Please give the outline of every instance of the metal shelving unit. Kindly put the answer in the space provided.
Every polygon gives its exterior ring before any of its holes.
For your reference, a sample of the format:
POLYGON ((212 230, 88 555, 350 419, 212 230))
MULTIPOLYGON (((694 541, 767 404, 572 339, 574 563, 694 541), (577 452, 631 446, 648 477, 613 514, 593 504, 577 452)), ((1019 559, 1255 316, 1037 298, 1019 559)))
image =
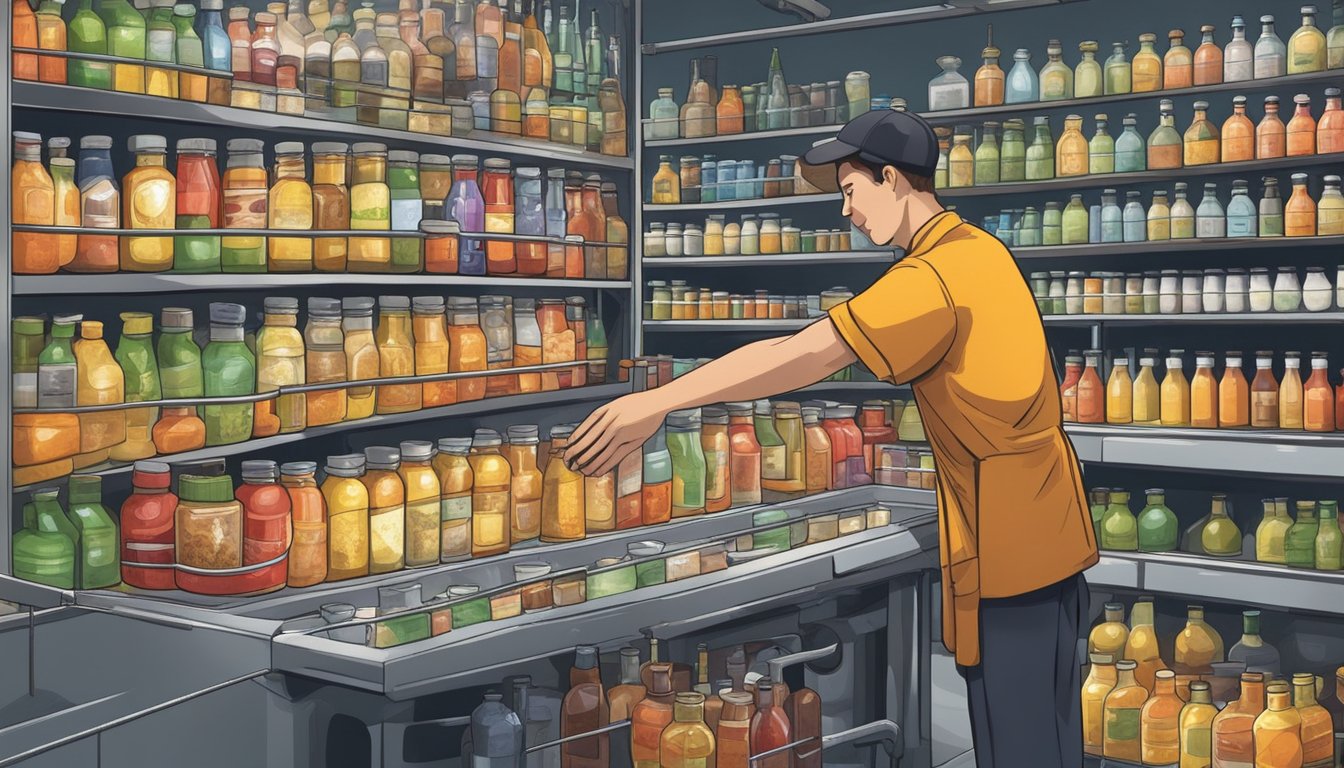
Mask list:
POLYGON ((822 194, 791 195, 769 198, 754 198, 702 203, 660 204, 645 204, 647 210, 651 213, 745 209, 759 208, 763 206, 798 205, 825 202, 840 201, 840 194, 820 193, 822 194))
POLYGON ((1250 324, 1296 325, 1344 323, 1344 311, 1333 310, 1320 312, 1244 313, 1160 315, 1071 315, 1065 316, 1051 315, 1043 316, 1042 321, 1048 326, 1134 325, 1227 325, 1250 324))
POLYGON ((645 320, 644 325, 646 332, 715 332, 734 331, 757 332, 785 332, 799 330, 820 319, 816 318, 779 320, 671 320, 663 321, 645 320))
POLYGON ((66 275, 16 276, 11 279, 15 296, 34 296, 58 294, 145 294, 269 290, 285 288, 351 287, 366 286, 370 289, 383 286, 446 287, 456 286, 490 288, 514 287, 595 290, 629 290, 633 284, 630 280, 593 280, 418 274, 369 274, 347 273, 266 274, 264 280, 257 280, 258 275, 228 274, 188 275, 169 273, 149 274, 66 275))
POLYGON ((1041 259, 1087 257, 1123 256, 1147 254, 1205 252, 1217 254, 1226 252, 1255 251, 1282 252, 1290 248, 1294 250, 1309 248, 1344 248, 1344 236, 1318 236, 1314 237, 1279 238, 1273 237, 1162 240, 1127 243, 1095 243, 1031 247, 1016 247, 1011 250, 1016 259, 1041 259))
POLYGON ((1297 479, 1340 480, 1344 457, 1344 435, 1337 433, 1317 433, 1239 429, 1205 429, 1113 426, 1069 423, 1065 426, 1081 461, 1179 471, 1268 475, 1297 479))
POLYGON ((821 253, 773 254, 726 256, 652 257, 643 259, 643 266, 655 269, 668 269, 761 266, 788 266, 795 267, 818 266, 822 267, 833 264, 890 264, 896 262, 896 253, 889 250, 865 250, 821 253))

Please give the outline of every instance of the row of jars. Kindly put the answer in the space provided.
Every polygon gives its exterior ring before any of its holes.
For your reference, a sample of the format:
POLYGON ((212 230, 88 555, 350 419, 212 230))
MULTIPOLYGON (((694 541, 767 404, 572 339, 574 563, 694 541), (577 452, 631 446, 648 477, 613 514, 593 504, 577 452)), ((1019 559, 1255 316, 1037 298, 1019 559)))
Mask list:
POLYGON ((1285 352, 1282 380, 1273 374, 1274 351, 1255 352, 1255 376, 1249 384, 1242 370, 1242 352, 1227 352, 1222 378, 1214 377, 1215 354, 1207 351, 1195 352, 1195 373, 1188 380, 1184 373, 1184 350, 1172 349, 1165 359, 1165 374, 1160 385, 1154 372, 1160 355, 1156 349, 1143 349, 1137 375, 1131 377, 1129 356, 1122 354, 1114 355, 1110 375, 1103 385, 1099 369, 1104 353, 1096 349, 1067 355, 1061 393, 1064 421, 1077 423, 1206 428, 1250 428, 1334 432, 1344 416, 1344 399, 1338 399, 1328 373, 1328 355, 1323 352, 1310 353, 1310 376, 1304 381, 1301 374, 1301 353, 1285 352))
POLYGON ((1325 176, 1319 201, 1312 199, 1307 174, 1293 174, 1293 191, 1285 206, 1276 177, 1264 177, 1261 200, 1253 201, 1247 181, 1234 179, 1227 207, 1219 200, 1217 183, 1206 182, 1198 208, 1189 203, 1187 183, 1175 183, 1173 200, 1165 190, 1154 191, 1150 207, 1145 212, 1139 191, 1128 191, 1122 208, 1114 189, 1103 190, 1100 204, 1084 205, 1082 194, 1074 194, 1062 210, 1058 202, 1047 202, 1043 208, 1003 209, 999 214, 983 217, 982 226, 1010 247, 1026 247, 1102 243, 1287 236, 1298 237, 1344 235, 1344 197, 1339 176, 1325 176))
POLYGON ((1112 53, 1102 64, 1096 57, 1101 46, 1093 39, 1078 44, 1081 59, 1073 69, 1063 61, 1063 45, 1057 38, 1047 41, 1047 62, 1038 73, 1031 64, 1031 52, 1025 48, 1015 49, 1013 68, 1005 75, 999 64, 1001 53, 990 38, 982 53, 983 64, 974 75, 974 97, 970 83, 959 73, 960 57, 942 56, 936 61, 943 71, 928 83, 929 110, 934 111, 1018 103, 1043 102, 1185 88, 1344 68, 1344 13, 1335 2, 1332 27, 1324 34, 1316 26, 1317 6, 1303 5, 1301 23, 1285 45, 1276 32, 1273 15, 1260 16, 1261 32, 1254 44, 1247 40, 1245 20, 1238 14, 1231 21, 1232 39, 1221 49, 1215 41, 1216 27, 1208 24, 1200 26, 1201 44, 1192 52, 1185 43, 1186 33, 1180 28, 1167 32, 1168 48, 1162 55, 1156 49, 1158 36, 1150 31, 1139 35, 1140 50, 1128 61, 1125 42, 1112 42, 1112 53))
POLYGON ((1322 267, 1308 267, 1301 281, 1297 267, 1280 267, 1272 278, 1269 268, 1147 271, 1142 273, 1062 271, 1030 273, 1032 291, 1041 313, 1047 316, 1072 315, 1210 314, 1225 313, 1323 312, 1344 307, 1344 264, 1337 268, 1334 286, 1322 267))
POLYGON ((661 155, 659 168, 652 180, 649 203, 656 205, 685 203, 689 204, 783 197, 821 192, 802 176, 797 155, 784 155, 758 165, 752 160, 718 159, 716 155, 708 154, 702 157, 684 156, 678 160, 678 169, 674 170, 672 155, 661 155))
POLYGON ((644 305, 644 320, 798 319, 817 317, 832 307, 853 297, 853 292, 843 287, 829 289, 819 295, 797 296, 776 295, 762 289, 750 294, 740 294, 689 287, 685 280, 661 281, 648 281, 649 296, 644 305))
POLYGON ((312 427, 520 393, 552 391, 606 380, 607 342, 601 320, 582 297, 539 299, 506 297, 379 296, 376 329, 373 297, 309 298, 307 326, 300 333, 298 298, 269 297, 256 335, 245 333, 248 309, 239 304, 211 303, 208 342, 201 347, 194 336, 194 312, 185 308, 164 308, 156 345, 152 314, 125 312, 115 355, 104 339, 104 324, 78 315, 56 315, 47 341, 43 317, 17 317, 13 323, 15 407, 37 410, 14 415, 15 485, 41 482, 110 460, 124 462, 306 430, 312 427), (574 368, 420 383, 356 387, 342 384, 367 379, 472 372, 587 360, 574 368), (157 401, 165 399, 206 399, 201 407, 130 408, 71 414, 65 408, 157 401), (307 384, 333 384, 331 389, 278 395, 271 399, 210 405, 208 399, 249 396, 307 384))
POLYGON ((370 124, 443 136, 465 136, 475 129, 576 145, 611 155, 627 155, 625 112, 619 77, 622 49, 619 36, 603 34, 595 8, 585 33, 579 18, 561 18, 543 30, 532 10, 462 0, 417 10, 414 3, 402 0, 397 13, 376 13, 370 0, 352 12, 343 0, 328 9, 327 0, 315 0, 305 13, 301 3, 270 3, 255 14, 244 5, 229 7, 225 28, 222 0, 201 0, 199 18, 196 5, 165 0, 106 0, 97 12, 84 3, 65 26, 61 0, 43 0, 35 13, 27 0, 12 3, 15 47, 72 52, 70 58, 15 51, 12 60, 14 78, 370 124), (95 60, 79 54, 114 58, 95 60), (181 71, 171 64, 197 68, 181 71))
POLYGON ((1279 97, 1265 97, 1265 115, 1257 125, 1246 114, 1246 97, 1233 98, 1233 113, 1219 126, 1208 118, 1209 102, 1195 101, 1193 121, 1183 134, 1176 129, 1173 102, 1161 100, 1159 125, 1144 139, 1137 130, 1138 117, 1132 113, 1123 118, 1123 133, 1113 138, 1108 130, 1108 115, 1097 114, 1095 135, 1089 140, 1083 133, 1083 117, 1069 114, 1057 143, 1053 138, 1048 116, 1033 117, 1031 142, 1025 141, 1025 122, 1016 118, 1002 124, 1002 145, 996 137, 1000 124, 992 121, 981 125, 979 146, 975 146, 975 126, 935 127, 941 149, 934 184, 940 188, 961 188, 994 183, 1169 169, 1232 162, 1344 152, 1344 116, 1339 88, 1325 88, 1325 107, 1319 120, 1312 116, 1310 95, 1295 95, 1295 113, 1286 125, 1279 116, 1279 97))
POLYGON ((627 226, 620 214, 615 184, 598 176, 550 168, 520 167, 502 158, 485 158, 483 174, 477 155, 422 155, 372 142, 311 144, 312 174, 308 176, 308 149, 302 142, 277 142, 271 168, 264 163, 265 143, 258 139, 229 139, 222 174, 214 139, 194 138, 177 140, 175 172, 167 168, 168 140, 157 135, 134 135, 127 142, 136 164, 117 181, 111 158, 111 137, 86 136, 79 140, 78 162, 70 156, 71 140, 63 136, 48 139, 48 166, 41 162, 42 138, 36 133, 14 132, 16 162, 11 170, 13 222, 21 225, 84 227, 86 234, 13 233, 13 271, 19 274, 174 271, 183 273, 330 272, 418 272, 623 279, 627 272, 627 226), (290 237, 189 235, 187 229, 356 230, 415 232, 416 237, 290 237), (581 238, 588 242, 614 244, 577 249, 556 243, 456 238, 458 232, 581 238), (115 228, 180 230, 172 237, 97 235, 94 230, 115 228), (420 230, 439 241, 427 246, 420 230))
POLYGON ((769 212, 757 214, 742 214, 739 221, 728 221, 724 214, 708 215, 703 226, 694 224, 651 222, 643 237, 643 257, 659 257, 739 255, 767 255, 791 253, 826 253, 847 252, 873 247, 866 237, 854 229, 804 230, 793 225, 791 220, 769 212))

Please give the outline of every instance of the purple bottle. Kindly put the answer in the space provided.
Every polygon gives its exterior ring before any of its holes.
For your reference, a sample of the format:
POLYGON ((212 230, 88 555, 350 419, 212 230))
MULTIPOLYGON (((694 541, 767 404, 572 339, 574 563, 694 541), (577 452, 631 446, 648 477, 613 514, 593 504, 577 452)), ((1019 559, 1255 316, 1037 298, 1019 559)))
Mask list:
MULTIPOLYGON (((448 217, 459 224, 462 232, 484 232, 484 201, 478 182, 479 165, 477 156, 464 154, 452 156, 454 181, 445 204, 448 210, 448 217)), ((459 275, 486 275, 486 266, 484 245, 482 240, 464 238, 461 242, 459 257, 459 275)))

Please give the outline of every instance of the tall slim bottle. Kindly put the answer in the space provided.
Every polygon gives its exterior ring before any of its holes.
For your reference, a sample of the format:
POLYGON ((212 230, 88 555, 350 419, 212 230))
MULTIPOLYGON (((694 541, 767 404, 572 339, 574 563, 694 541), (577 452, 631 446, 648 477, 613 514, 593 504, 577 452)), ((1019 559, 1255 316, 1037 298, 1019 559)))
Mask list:
POLYGON ((1218 711, 1212 703, 1210 695, 1210 683, 1203 681, 1190 682, 1190 700, 1181 710, 1179 718, 1180 748, 1180 768, 1206 768, 1211 765, 1212 743, 1211 723, 1218 711))
MULTIPOLYGON (((576 650, 575 661, 569 676, 570 687, 564 698, 562 706, 561 732, 562 738, 592 731, 607 725, 609 721, 609 707, 600 676, 597 647, 580 645, 576 650)), ((567 742, 561 745, 561 764, 563 768, 606 768, 609 764, 609 735, 602 734, 567 742)))
MULTIPOLYGON (((107 54, 118 58, 143 61, 146 57, 146 20, 127 0, 101 0, 99 10, 107 31, 107 54)), ((145 93, 145 70, 143 64, 125 63, 114 63, 113 68, 113 86, 115 90, 126 93, 145 93)))
MULTIPOLYGON (((79 8, 69 24, 67 39, 67 47, 70 52, 104 55, 108 53, 109 43, 105 21, 94 12, 92 0, 80 0, 79 8)), ((107 90, 113 89, 113 64, 105 61, 93 61, 71 58, 65 62, 67 81, 69 85, 107 90)))
POLYGON ((1228 651, 1227 657, 1229 662, 1239 662, 1246 665, 1247 671, 1262 673, 1271 679, 1280 673, 1280 654, 1274 647, 1264 642, 1260 635, 1261 612, 1257 610, 1243 611, 1243 635, 1228 651))
POLYGON ((1316 677, 1309 673, 1296 673, 1292 675, 1293 704, 1301 720, 1302 768, 1332 768, 1335 764, 1335 740, 1333 723, 1330 713, 1318 703, 1316 677))
MULTIPOLYGON (((72 345, 78 374, 76 381, 76 404, 80 406, 104 405, 125 402, 124 380, 121 369, 103 339, 103 322, 85 320, 80 323, 80 339, 72 345)), ((74 457, 74 468, 78 469, 98 464, 108 459, 110 448, 124 442, 126 437, 126 411, 113 410, 80 414, 80 453, 74 457)))
POLYGON ((635 705, 631 718, 632 723, 630 729, 632 764, 634 768, 661 768, 660 757, 660 745, 662 732, 673 721, 674 713, 673 709, 672 668, 671 664, 651 664, 650 669, 651 678, 647 697, 635 705))

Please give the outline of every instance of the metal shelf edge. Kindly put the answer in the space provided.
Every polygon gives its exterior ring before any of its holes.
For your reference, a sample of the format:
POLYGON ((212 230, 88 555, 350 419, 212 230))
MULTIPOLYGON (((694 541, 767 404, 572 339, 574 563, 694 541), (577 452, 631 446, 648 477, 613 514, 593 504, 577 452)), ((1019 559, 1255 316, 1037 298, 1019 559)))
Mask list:
POLYGON ((388 285, 564 288, 568 289, 623 290, 634 287, 630 280, 587 280, 419 274, 313 273, 296 274, 271 273, 240 275, 230 274, 180 275, 169 273, 149 274, 65 275, 13 276, 13 294, 17 296, 34 296, 126 293, 133 294, 170 293, 184 291, 267 290, 287 287, 302 288, 311 287, 388 285))

